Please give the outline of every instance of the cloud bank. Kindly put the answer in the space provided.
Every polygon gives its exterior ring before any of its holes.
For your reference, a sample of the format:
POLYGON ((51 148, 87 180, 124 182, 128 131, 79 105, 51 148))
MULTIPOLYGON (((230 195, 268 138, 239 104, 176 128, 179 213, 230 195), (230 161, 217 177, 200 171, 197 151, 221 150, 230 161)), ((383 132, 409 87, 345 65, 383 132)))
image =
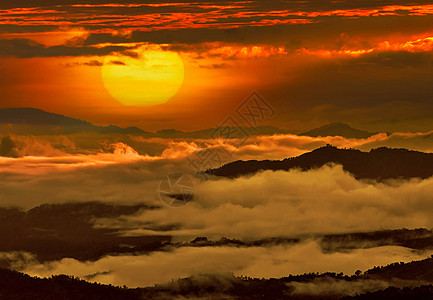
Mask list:
MULTIPOLYGON (((347 274, 353 274, 357 269, 366 270, 376 265, 382 265, 398 261, 406 262, 427 258, 429 253, 414 253, 406 248, 389 246, 343 253, 323 254, 316 242, 310 241, 302 244, 291 246, 285 246, 242 248, 224 247, 182 248, 169 252, 154 252, 148 255, 129 256, 108 256, 95 262, 81 262, 68 258, 44 264, 32 263, 20 269, 29 275, 50 276, 54 274, 69 274, 83 278, 90 275, 94 281, 121 286, 125 284, 130 287, 147 286, 197 274, 214 274, 233 273, 236 277, 241 275, 261 278, 282 277, 291 274, 300 274, 312 272, 343 272, 347 274)), ((306 288, 299 284, 299 292, 306 288)))

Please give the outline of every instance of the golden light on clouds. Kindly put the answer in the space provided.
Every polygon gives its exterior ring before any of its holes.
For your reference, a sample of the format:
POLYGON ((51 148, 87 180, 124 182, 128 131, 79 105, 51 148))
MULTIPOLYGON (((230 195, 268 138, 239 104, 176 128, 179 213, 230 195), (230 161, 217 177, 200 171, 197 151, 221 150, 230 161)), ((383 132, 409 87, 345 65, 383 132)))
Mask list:
POLYGON ((183 83, 184 75, 184 67, 182 59, 176 52, 160 50, 160 47, 154 46, 143 46, 131 55, 110 55, 105 57, 102 69, 102 77, 104 85, 111 96, 123 104, 129 106, 151 106, 161 104, 166 102, 175 95, 183 83))

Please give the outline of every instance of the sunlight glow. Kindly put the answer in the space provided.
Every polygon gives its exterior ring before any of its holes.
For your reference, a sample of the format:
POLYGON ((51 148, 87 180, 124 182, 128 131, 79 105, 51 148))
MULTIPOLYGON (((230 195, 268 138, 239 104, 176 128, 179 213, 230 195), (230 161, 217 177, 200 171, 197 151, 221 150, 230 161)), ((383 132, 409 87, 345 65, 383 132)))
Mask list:
POLYGON ((184 74, 184 68, 182 59, 176 52, 164 51, 155 46, 144 46, 135 51, 127 54, 129 55, 111 55, 105 57, 102 69, 102 77, 104 85, 110 95, 123 104, 129 106, 151 106, 164 103, 176 94, 183 82, 184 74))

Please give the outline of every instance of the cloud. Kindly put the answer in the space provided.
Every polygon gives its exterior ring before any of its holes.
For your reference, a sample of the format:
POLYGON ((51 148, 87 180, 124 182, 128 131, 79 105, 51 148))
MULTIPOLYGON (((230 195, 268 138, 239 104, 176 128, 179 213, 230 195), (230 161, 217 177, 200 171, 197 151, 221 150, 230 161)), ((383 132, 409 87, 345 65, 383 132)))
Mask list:
MULTIPOLYGON (((360 148, 366 150, 381 146, 404 147, 433 152, 432 133, 396 133, 391 135, 381 134, 365 139, 347 139, 340 137, 319 138, 291 135, 256 136, 248 138, 242 146, 237 140, 145 138, 141 136, 92 135, 91 140, 87 135, 61 136, 5 136, 0 149, 4 157, 0 157, 0 194, 2 206, 15 206, 30 208, 46 202, 53 203, 84 201, 101 201, 123 203, 135 203, 140 202, 156 205, 162 204, 158 195, 158 188, 162 178, 171 173, 178 172, 192 175, 209 167, 217 167, 222 163, 240 159, 281 159, 301 154, 329 143, 342 147, 360 148), (209 161, 209 154, 221 154, 222 161, 209 161)), ((433 227, 429 220, 429 210, 417 209, 431 206, 420 197, 432 192, 432 180, 395 182, 390 185, 360 182, 337 166, 324 168, 304 173, 296 171, 286 172, 267 172, 234 180, 220 179, 200 183, 201 177, 196 178, 196 199, 179 211, 166 209, 142 215, 136 219, 101 222, 100 226, 117 226, 129 234, 141 233, 129 231, 150 221, 160 224, 181 224, 180 229, 169 233, 179 237, 193 237, 197 235, 226 236, 232 238, 269 237, 271 233, 277 235, 287 235, 322 231, 341 232, 348 230, 374 230, 382 228, 417 227, 433 227), (407 204, 416 200, 419 205, 412 207, 407 204), (323 219, 323 212, 328 212, 329 219, 323 219), (346 215, 354 216, 347 220, 346 215)))
POLYGON ((21 269, 28 267, 28 266, 38 264, 38 261, 36 257, 32 253, 20 251, 11 251, 7 252, 0 252, 0 266, 4 268, 21 269))
POLYGON ((28 155, 30 150, 35 155, 38 151, 44 155, 58 154, 54 156, 25 156, 18 158, 0 157, 1 180, 0 205, 4 207, 12 206, 26 208, 30 208, 45 203, 56 203, 98 201, 112 203, 147 203, 153 205, 162 205, 158 195, 158 188, 162 178, 175 171, 179 172, 192 173, 186 161, 175 157, 171 159, 157 156, 141 155, 127 145, 120 143, 110 143, 93 153, 79 154, 60 154, 49 144, 40 144, 29 139, 27 144, 16 151, 28 155))
POLYGON ((103 29, 110 28, 115 20, 116 27, 146 31, 174 30, 181 28, 214 28, 221 29, 251 26, 268 26, 278 24, 296 23, 300 20, 302 24, 316 19, 321 21, 325 18, 352 18, 389 16, 428 15, 432 14, 432 6, 424 3, 417 5, 390 5, 382 1, 377 1, 370 5, 360 4, 355 5, 344 1, 337 3, 324 2, 313 6, 308 3, 289 3, 282 1, 274 1, 266 6, 258 1, 211 2, 161 3, 135 3, 127 1, 123 3, 92 3, 68 5, 60 2, 53 1, 51 6, 49 2, 44 5, 37 3, 32 7, 30 2, 26 3, 25 7, 16 8, 3 4, 6 9, 2 11, 6 24, 15 25, 50 25, 71 26, 71 15, 75 22, 85 27, 103 29), (88 18, 95 15, 104 15, 104 18, 88 18), (185 18, 185 12, 189 14, 185 18))
POLYGON ((63 64, 67 67, 82 66, 80 65, 89 66, 96 66, 98 67, 103 65, 103 62, 96 60, 90 60, 92 61, 83 62, 79 62, 69 63, 63 64))
POLYGON ((159 210, 145 211, 135 216, 109 220, 103 219, 95 222, 97 227, 117 228, 125 235, 157 234, 146 227, 149 222, 161 226, 176 225, 175 229, 165 232, 181 240, 188 240, 197 236, 206 236, 215 239, 223 237, 236 238, 243 240, 252 240, 273 237, 294 237, 315 234, 361 232, 387 229, 433 227, 431 219, 433 208, 428 195, 433 194, 433 179, 402 181, 391 181, 386 184, 357 181, 339 166, 304 172, 299 171, 277 172, 267 171, 251 176, 234 179, 219 179, 206 181, 195 186, 195 199, 180 209, 163 208, 159 210))
POLYGON ((220 63, 218 64, 207 64, 199 65, 200 68, 211 69, 222 69, 228 67, 229 65, 225 63, 220 63))
POLYGON ((125 65, 125 63, 121 61, 119 61, 113 60, 115 61, 110 61, 109 64, 118 65, 125 65))
POLYGON ((430 52, 420 52, 398 51, 387 51, 381 52, 368 53, 362 56, 355 60, 355 64, 359 64, 359 68, 367 64, 375 64, 384 66, 392 68, 426 68, 430 67, 432 62, 433 57, 430 52))
POLYGON ((96 48, 98 47, 73 46, 63 45, 47 46, 29 39, 20 39, 0 39, 0 56, 10 57, 12 56, 21 58, 44 57, 78 56, 102 56, 107 55, 113 52, 126 50, 135 47, 133 46, 128 47, 126 46, 111 46, 96 48))
MULTIPOLYGON (((381 183, 357 181, 338 166, 328 166, 312 171, 266 172, 235 179, 213 179, 206 181, 194 181, 194 199, 185 206, 175 209, 163 206, 157 193, 162 178, 173 172, 194 173, 187 159, 202 147, 213 147, 222 141, 204 140, 179 140, 136 137, 130 140, 141 146, 140 152, 120 141, 108 140, 105 145, 93 137, 90 148, 82 148, 82 141, 75 136, 74 143, 67 137, 33 137, 11 136, 12 147, 24 155, 43 155, 0 159, 0 197, 2 206, 15 206, 30 208, 43 203, 51 203, 99 201, 111 203, 144 203, 162 207, 151 211, 141 211, 134 216, 94 220, 94 227, 113 228, 125 236, 162 234, 151 228, 164 227, 169 229, 163 234, 172 235, 176 241, 189 240, 198 236, 207 236, 213 239, 224 237, 246 240, 275 237, 302 237, 303 241, 296 245, 274 245, 263 247, 191 247, 169 248, 165 251, 133 256, 107 256, 95 262, 81 262, 67 258, 41 265, 30 256, 23 260, 20 255, 7 258, 6 263, 15 262, 14 267, 32 275, 49 276, 53 274, 67 273, 101 282, 118 285, 141 286, 164 282, 198 273, 216 273, 233 272, 237 275, 260 277, 278 277, 293 273, 339 271, 351 274, 358 269, 362 270, 396 261, 407 261, 423 258, 432 253, 414 252, 407 248, 388 246, 337 252, 323 252, 321 239, 309 237, 325 233, 345 233, 400 228, 432 227, 433 206, 430 200, 433 189, 433 179, 400 181, 381 183), (163 146, 159 152, 152 155, 143 153, 154 144, 163 146)), ((295 151, 303 152, 319 143, 333 142, 360 147, 368 147, 375 143, 406 143, 430 147, 422 142, 431 138, 431 133, 380 135, 360 140, 337 137, 318 138, 283 135, 250 137, 249 144, 260 151, 249 152, 233 145, 223 145, 237 157, 265 157, 270 149, 282 155, 290 147, 295 151)), ((300 293, 317 293, 332 289, 361 291, 369 289, 361 283, 341 284, 333 282, 314 282, 314 284, 293 286, 300 293)), ((369 286, 379 287, 383 283, 375 282, 369 286)))
POLYGON ((74 143, 71 140, 64 136, 53 137, 46 139, 42 139, 32 136, 25 136, 9 135, 2 138, 0 148, 0 156, 7 157, 12 157, 16 158, 26 156, 44 156, 49 157, 66 155, 65 148, 68 151, 74 151, 75 147, 74 143))
MULTIPOLYGON (((395 29, 395 22, 391 29, 388 21, 392 16, 398 20, 411 20, 401 25, 401 32, 411 32, 409 36, 419 29, 420 16, 427 23, 432 14, 432 5, 423 3, 399 3, 402 5, 390 5, 383 1, 376 1, 370 5, 358 3, 354 4, 348 1, 315 3, 291 3, 275 0, 265 6, 258 1, 176 3, 171 2, 154 4, 148 3, 91 3, 70 5, 54 1, 40 3, 28 2, 20 7, 6 5, 0 12, 4 30, 9 33, 20 32, 25 28, 29 31, 49 32, 62 27, 80 26, 87 34, 69 39, 67 46, 94 45, 102 43, 129 43, 145 42, 162 44, 171 43, 180 43, 191 44, 207 42, 241 43, 249 45, 260 44, 270 44, 274 46, 279 42, 287 43, 287 36, 296 41, 305 41, 308 47, 326 44, 334 43, 342 33, 340 28, 345 28, 344 34, 359 36, 358 31, 366 26, 364 21, 368 19, 368 26, 381 27, 381 32, 364 32, 367 41, 373 35, 381 34, 387 38, 395 29)), ((428 31, 429 26, 425 26, 424 30, 428 31)))
MULTIPOLYGON (((81 262, 68 258, 43 264, 30 263, 19 270, 34 276, 50 276, 56 274, 68 274, 84 278, 89 275, 97 282, 122 286, 126 285, 130 287, 147 286, 155 284, 168 282, 177 278, 190 276, 196 274, 222 274, 231 272, 236 276, 248 276, 261 278, 282 277, 291 274, 300 274, 312 272, 343 272, 347 274, 353 274, 357 269, 366 270, 376 265, 383 265, 398 261, 409 261, 427 258, 429 253, 414 253, 410 250, 402 247, 390 246, 359 250, 345 253, 324 254, 314 240, 304 243, 292 246, 281 246, 244 248, 224 247, 181 248, 166 252, 155 252, 145 255, 107 256, 95 262, 81 262)), ((304 292, 306 288, 300 284, 297 288, 299 292, 304 292)))
POLYGON ((356 295, 388 288, 390 286, 398 287, 417 286, 421 285, 421 282, 417 281, 397 280, 385 280, 365 279, 349 281, 344 280, 340 280, 333 278, 326 277, 324 278, 317 278, 307 282, 293 282, 287 283, 287 285, 294 288, 292 295, 303 296, 307 295, 312 296, 322 296, 320 297, 329 296, 354 296, 356 295))

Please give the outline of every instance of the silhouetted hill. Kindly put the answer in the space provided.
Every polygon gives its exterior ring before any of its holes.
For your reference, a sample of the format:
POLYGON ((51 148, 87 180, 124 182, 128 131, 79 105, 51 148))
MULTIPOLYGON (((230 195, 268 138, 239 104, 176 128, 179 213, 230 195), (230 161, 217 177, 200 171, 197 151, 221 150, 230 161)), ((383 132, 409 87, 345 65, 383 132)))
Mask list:
POLYGON ((427 178, 433 176, 433 154, 403 149, 392 149, 384 147, 370 150, 370 152, 362 152, 358 150, 348 149, 340 149, 329 145, 317 149, 294 158, 288 158, 281 161, 269 161, 271 160, 259 161, 254 160, 248 161, 236 161, 225 165, 219 168, 206 171, 206 173, 218 176, 231 177, 237 177, 242 175, 251 174, 264 170, 283 170, 300 169, 304 171, 318 168, 331 163, 342 165, 345 170, 351 173, 358 179, 373 179, 380 180, 394 178, 427 178))
POLYGON ((417 287, 408 287, 402 288, 392 287, 386 288, 388 289, 378 291, 365 293, 351 297, 345 297, 341 300, 347 300, 351 299, 358 300, 408 300, 412 299, 421 300, 429 300, 433 299, 433 285, 424 285, 417 287))
POLYGON ((394 278, 410 280, 415 280, 424 281, 428 282, 433 283, 433 255, 432 257, 419 261, 415 261, 408 263, 398 262, 382 267, 375 267, 365 272, 364 276, 371 278, 376 278, 387 279, 394 278))
MULTIPOLYGON (((400 262, 390 264, 390 265, 382 267, 376 267, 365 272, 362 277, 367 279, 396 280, 404 280, 433 283, 433 255, 432 257, 424 260, 407 263, 400 262)), ((366 293, 352 297, 344 297, 343 299, 375 300, 390 299, 433 299, 433 285, 424 285, 417 287, 410 287, 398 288, 391 286, 384 290, 366 293)))
POLYGON ((22 300, 27 299, 62 300, 63 299, 105 299, 123 299, 127 300, 136 299, 141 299, 139 290, 121 288, 94 283, 90 283, 83 280, 75 279, 69 276, 61 275, 52 277, 48 279, 36 278, 17 272, 5 269, 0 269, 0 299, 22 300))
POLYGON ((424 228, 420 228, 416 229, 410 229, 384 230, 369 232, 346 233, 340 234, 331 234, 325 235, 320 238, 320 245, 323 252, 330 253, 337 251, 344 251, 363 248, 369 248, 392 245, 397 246, 420 250, 433 249, 433 232, 424 228))
POLYGON ((367 138, 376 134, 377 133, 372 133, 365 131, 360 130, 353 128, 346 124, 340 123, 331 123, 311 130, 301 134, 307 136, 316 137, 323 136, 321 137, 330 136, 341 136, 347 138, 353 138, 360 139, 367 138))
POLYGON ((373 232, 362 232, 308 236, 303 238, 299 237, 295 238, 289 238, 277 237, 253 240, 244 240, 232 239, 224 237, 218 240, 210 240, 206 237, 197 237, 191 241, 187 242, 182 242, 166 244, 175 247, 216 247, 220 246, 241 247, 253 247, 294 244, 302 242, 306 239, 316 238, 319 242, 321 248, 324 253, 345 252, 356 249, 362 249, 386 246, 400 246, 412 249, 421 250, 433 249, 433 231, 424 228, 412 229, 406 229, 371 231, 373 232))
POLYGON ((41 125, 66 126, 87 126, 91 125, 90 123, 80 120, 72 118, 66 117, 62 115, 46 112, 42 110, 33 108, 4 108, 0 110, 0 124, 18 124, 41 125))
POLYGON ((145 133, 144 131, 136 127, 121 128, 113 125, 105 126, 97 126, 85 121, 53 113, 51 113, 35 108, 4 108, 0 110, 0 124, 9 125, 17 125, 17 128, 13 127, 7 128, 11 131, 25 131, 31 129, 36 133, 40 132, 45 133, 57 132, 61 133, 90 132, 105 133, 125 133, 134 134, 145 133))

